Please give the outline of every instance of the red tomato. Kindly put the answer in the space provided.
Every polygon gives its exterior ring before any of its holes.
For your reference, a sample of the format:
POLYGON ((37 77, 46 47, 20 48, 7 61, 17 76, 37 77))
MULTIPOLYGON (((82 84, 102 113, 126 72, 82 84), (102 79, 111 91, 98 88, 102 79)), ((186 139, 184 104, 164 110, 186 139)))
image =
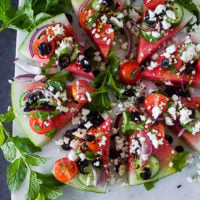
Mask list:
POLYGON ((96 11, 95 9, 83 8, 79 16, 79 22, 82 27, 86 29, 88 29, 88 21, 89 17, 93 16, 96 12, 96 11))
POLYGON ((197 63, 197 68, 198 72, 200 72, 200 57, 197 63))
POLYGON ((71 161, 67 158, 63 158, 56 161, 56 163, 54 165, 53 170, 55 178, 59 181, 64 183, 70 180, 76 176, 78 172, 78 168, 76 163, 73 161, 71 161))
POLYGON ((55 46, 55 41, 53 40, 49 42, 48 41, 48 36, 45 36, 40 39, 38 39, 34 42, 33 47, 33 51, 34 55, 38 56, 39 58, 44 59, 48 58, 54 54, 55 46), (38 51, 38 46, 42 43, 44 42, 47 43, 51 46, 51 50, 49 54, 45 55, 41 55, 38 51))
POLYGON ((88 98, 88 97, 91 93, 95 91, 95 90, 89 82, 85 80, 79 80, 75 82, 72 87, 72 95, 75 101, 77 101, 79 103, 88 103, 86 102, 90 101, 88 98))
POLYGON ((159 125, 155 125, 151 128, 151 132, 156 134, 156 135, 158 139, 165 138, 165 130, 163 125, 161 124, 157 124, 159 125))
POLYGON ((147 8, 152 9, 150 10, 154 10, 159 4, 165 4, 165 0, 143 0, 143 1, 147 8))
POLYGON ((159 115, 160 115, 166 110, 167 106, 167 99, 164 95, 160 94, 152 93, 154 94, 149 94, 145 99, 145 107, 148 113, 155 116, 155 115, 152 110, 157 106, 158 108, 159 115))
POLYGON ((100 145, 103 139, 103 135, 104 136, 107 138, 105 134, 105 133, 102 132, 98 129, 92 129, 90 130, 89 130, 87 134, 90 135, 91 135, 95 136, 95 140, 91 142, 87 141, 86 142, 87 145, 90 150, 94 151, 98 151, 102 149, 103 149, 106 144, 107 143, 102 143, 102 145, 100 145))
POLYGON ((39 134, 45 134, 54 128, 55 128, 53 124, 53 120, 52 119, 48 120, 42 120, 37 118, 31 117, 30 117, 29 121, 31 129, 35 132, 39 134))
POLYGON ((136 83, 140 76, 141 72, 140 66, 135 62, 127 62, 121 66, 119 72, 119 76, 122 82, 126 84, 131 85, 135 83, 136 83))

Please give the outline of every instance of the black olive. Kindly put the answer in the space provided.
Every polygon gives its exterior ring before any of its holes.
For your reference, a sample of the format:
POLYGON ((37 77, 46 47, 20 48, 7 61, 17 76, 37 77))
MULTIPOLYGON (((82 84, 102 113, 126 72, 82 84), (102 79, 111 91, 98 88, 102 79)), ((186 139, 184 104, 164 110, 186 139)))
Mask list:
POLYGON ((121 2, 117 2, 115 5, 115 9, 118 9, 116 8, 120 7, 121 4, 119 3, 121 2))
POLYGON ((133 89, 129 89, 127 90, 123 93, 126 97, 130 97, 135 96, 135 90, 133 89))
POLYGON ((82 70, 87 73, 91 71, 91 67, 92 68, 88 59, 85 58, 81 60, 82 70))
POLYGON ((80 160, 77 162, 77 165, 79 169, 80 172, 84 174, 88 174, 89 173, 85 172, 85 168, 90 166, 88 165, 90 164, 88 160, 82 160, 84 161, 80 160))
POLYGON ((73 21, 72 15, 68 13, 65 13, 65 15, 70 23, 74 22, 73 21))
POLYGON ((193 72, 194 68, 194 66, 190 65, 186 65, 185 73, 189 75, 190 74, 193 72))
POLYGON ((140 113, 136 111, 132 111, 131 114, 131 119, 134 121, 140 121, 141 120, 140 113))
POLYGON ((69 140, 69 141, 66 145, 65 142, 62 146, 61 144, 62 149, 67 151, 71 150, 70 144, 71 140, 69 140))
POLYGON ((150 20, 149 16, 147 16, 149 15, 145 16, 144 20, 146 24, 150 25, 154 25, 156 21, 150 20))
POLYGON ((87 48, 84 52, 85 57, 89 59, 93 57, 94 55, 95 49, 92 47, 88 47, 90 48, 87 48))
POLYGON ((58 64, 57 68, 60 70, 61 70, 67 67, 70 63, 70 56, 67 54, 61 54, 59 57, 58 64))
POLYGON ((196 115, 195 109, 191 108, 189 108, 192 112, 192 113, 189 117, 192 119, 194 119, 196 115))
POLYGON ((166 135, 165 138, 168 142, 170 144, 174 143, 173 142, 173 137, 169 135, 166 135))
POLYGON ((94 70, 93 73, 95 77, 100 73, 100 70, 94 70))
POLYGON ((110 136, 110 140, 115 140, 115 138, 119 135, 117 134, 113 134, 110 136))
POLYGON ((161 67, 164 69, 168 69, 169 67, 169 59, 165 58, 161 61, 161 67))
POLYGON ((150 170, 146 171, 145 171, 141 173, 140 172, 140 177, 145 180, 146 180, 150 179, 152 174, 150 170))
POLYGON ((85 135, 85 140, 89 142, 91 142, 95 140, 95 136, 93 135, 85 135))
POLYGON ((103 117, 101 116, 102 115, 96 112, 90 112, 87 116, 87 120, 91 122, 95 128, 96 127, 97 127, 101 125, 104 121, 103 117))
POLYGON ((27 102, 26 103, 24 110, 23 108, 24 112, 29 112, 30 110, 31 105, 27 102))
POLYGON ((145 96, 142 96, 136 99, 138 100, 136 101, 138 105, 139 104, 143 104, 145 99, 145 96))
POLYGON ((183 147, 179 145, 180 146, 178 146, 174 149, 179 153, 183 152, 184 150, 184 148, 183 147))
POLYGON ((178 92, 178 96, 183 97, 191 97, 191 95, 189 91, 187 90, 188 91, 179 90, 178 92))
POLYGON ((67 130, 64 135, 64 136, 68 138, 72 138, 72 134, 78 129, 75 128, 73 129, 67 130))
POLYGON ((42 56, 44 56, 50 54, 50 53, 52 49, 51 45, 45 42, 44 42, 40 43, 41 44, 37 47, 38 53, 42 56))
POLYGON ((103 163, 102 159, 98 158, 97 158, 93 161, 92 162, 92 166, 96 168, 101 168, 103 164, 103 163))
POLYGON ((114 6, 114 0, 103 0, 102 3, 103 4, 109 7, 114 6))
POLYGON ((118 151, 114 148, 111 148, 110 150, 109 157, 112 159, 116 159, 120 157, 120 151, 118 151))

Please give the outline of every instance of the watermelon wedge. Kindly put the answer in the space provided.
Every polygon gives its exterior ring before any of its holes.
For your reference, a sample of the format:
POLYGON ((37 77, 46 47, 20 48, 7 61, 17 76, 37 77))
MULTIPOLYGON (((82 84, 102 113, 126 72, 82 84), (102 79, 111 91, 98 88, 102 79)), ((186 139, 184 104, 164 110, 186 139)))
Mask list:
POLYGON ((76 189, 92 192, 99 193, 106 193, 106 182, 108 174, 108 168, 109 154, 110 142, 111 124, 111 119, 109 118, 101 124, 98 129, 98 130, 106 136, 106 142, 103 149, 101 151, 101 158, 103 162, 102 169, 102 174, 100 178, 101 180, 102 178, 101 183, 100 183, 96 186, 87 186, 82 183, 78 176, 67 182, 65 184, 76 189))
MULTIPOLYGON (((135 165, 136 167, 136 159, 133 157, 129 155, 129 178, 128 176, 129 185, 133 186, 143 184, 149 182, 158 180, 168 176, 176 172, 176 169, 172 166, 170 166, 171 161, 172 163, 173 158, 176 154, 176 152, 172 146, 165 140, 164 140, 162 145, 159 145, 157 149, 153 147, 152 148, 152 153, 151 155, 156 157, 159 161, 160 168, 159 171, 156 176, 148 180, 144 180, 137 175, 135 165)), ((130 137, 129 142, 129 148, 130 150, 132 138, 134 138, 134 135, 130 137)))
MULTIPOLYGON (((37 146, 42 146, 47 143, 50 139, 50 138, 44 135, 37 134, 37 133, 32 130, 29 125, 29 117, 25 116, 25 114, 20 107, 20 103, 19 103, 21 95, 22 95, 25 91, 35 89, 40 87, 44 87, 44 84, 38 83, 29 82, 25 83, 21 82, 13 82, 11 88, 11 92, 12 104, 14 112, 16 116, 16 119, 22 130, 27 137, 37 146)), ((54 118, 53 119, 54 125, 58 132, 70 121, 73 116, 77 114, 84 105, 85 104, 79 104, 72 102, 74 101, 70 101, 67 103, 67 107, 70 108, 68 112, 63 114, 60 114, 54 118)))
MULTIPOLYGON (((179 26, 172 28, 165 32, 165 34, 160 40, 155 43, 151 42, 149 42, 146 40, 140 35, 138 51, 137 58, 137 62, 140 64, 144 61, 151 55, 161 46, 163 45, 163 43, 167 41, 172 37, 179 31, 192 19, 193 15, 189 11, 184 8, 183 7, 184 13, 184 15, 181 23, 179 26)), ((143 13, 143 19, 146 13, 148 9, 144 6, 143 13)))

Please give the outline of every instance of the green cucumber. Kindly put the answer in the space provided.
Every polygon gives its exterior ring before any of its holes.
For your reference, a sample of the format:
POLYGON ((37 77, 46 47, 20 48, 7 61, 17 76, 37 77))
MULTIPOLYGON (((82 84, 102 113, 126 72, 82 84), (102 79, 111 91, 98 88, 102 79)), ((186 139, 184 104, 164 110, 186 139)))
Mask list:
POLYGON ((103 4, 99 3, 99 0, 92 0, 91 4, 91 8, 96 10, 100 10, 100 9, 102 5, 103 4))
POLYGON ((79 45, 77 44, 75 44, 73 52, 70 58, 70 61, 73 62, 77 60, 80 50, 79 49, 79 45))
POLYGON ((29 91, 25 91, 20 97, 19 101, 20 107, 24 107, 25 106, 27 101, 24 101, 24 97, 29 93, 29 91))
POLYGON ((85 186, 90 187, 94 187, 94 177, 93 172, 92 172, 88 174, 83 174, 79 172, 77 177, 80 183, 84 185, 85 186))
MULTIPOLYGON (((151 31, 146 31, 142 30, 140 31, 143 38, 148 41, 152 43, 156 43, 157 42, 162 38, 164 34, 162 33, 161 32, 159 37, 155 37, 153 36, 151 31), (150 32, 150 34, 147 33, 150 32)), ((148 29, 148 28, 145 22, 144 21, 141 25, 142 29, 148 29)))
POLYGON ((136 159, 135 164, 135 172, 137 176, 138 179, 142 179, 143 180, 140 175, 144 172, 144 168, 149 168, 151 172, 151 176, 150 179, 154 178, 160 171, 160 162, 156 156, 152 155, 148 163, 142 168, 140 167, 140 163, 139 159, 136 159))
POLYGON ((176 16, 176 19, 175 20, 173 19, 168 18, 167 21, 168 22, 170 23, 172 27, 177 27, 182 21, 184 15, 184 11, 182 7, 183 6, 178 5, 180 4, 174 3, 172 9, 173 7, 173 10, 176 16))

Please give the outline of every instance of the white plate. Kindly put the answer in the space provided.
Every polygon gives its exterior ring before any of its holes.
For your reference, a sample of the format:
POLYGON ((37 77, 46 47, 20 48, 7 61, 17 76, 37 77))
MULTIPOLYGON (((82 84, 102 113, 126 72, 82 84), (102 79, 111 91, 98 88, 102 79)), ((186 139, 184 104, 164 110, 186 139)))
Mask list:
MULTIPOLYGON (((148 192, 144 188, 143 186, 135 186, 135 187, 115 185, 108 188, 107 194, 98 194, 81 191, 75 190, 68 187, 67 186, 63 188, 65 192, 63 196, 59 199, 62 200, 98 200, 155 200, 159 199, 166 200, 200 200, 200 184, 191 184, 186 182, 186 178, 192 174, 196 172, 197 169, 194 163, 193 166, 188 167, 184 169, 182 173, 178 173, 159 181, 156 185, 154 189, 148 192), (183 186, 179 189, 177 189, 178 184, 183 186)), ((52 157, 47 164, 35 169, 44 173, 50 173, 54 162, 61 157, 65 156, 66 153, 62 151, 59 151, 59 147, 55 145, 55 140, 62 136, 61 132, 56 138, 49 143, 43 147, 43 151, 39 155, 46 157, 52 157)), ((26 178, 20 189, 12 195, 12 200, 23 200, 26 193, 27 189, 28 178, 26 178)), ((16 135, 24 136, 21 131, 18 125, 14 121, 13 128, 13 134, 16 135)), ((25 33, 19 32, 17 34, 17 50, 24 37, 25 33)), ((16 66, 15 69, 15 75, 25 74, 24 72, 16 66)), ((82 38, 84 32, 82 32, 80 36, 80 30, 76 24, 75 28, 75 32, 82 38)), ((20 5, 22 5, 22 0, 20 0, 20 5)), ((16 56, 19 56, 16 51, 16 56)), ((86 39, 82 39, 82 43, 83 41, 86 39)), ((74 17, 74 22, 76 19, 74 17)))

